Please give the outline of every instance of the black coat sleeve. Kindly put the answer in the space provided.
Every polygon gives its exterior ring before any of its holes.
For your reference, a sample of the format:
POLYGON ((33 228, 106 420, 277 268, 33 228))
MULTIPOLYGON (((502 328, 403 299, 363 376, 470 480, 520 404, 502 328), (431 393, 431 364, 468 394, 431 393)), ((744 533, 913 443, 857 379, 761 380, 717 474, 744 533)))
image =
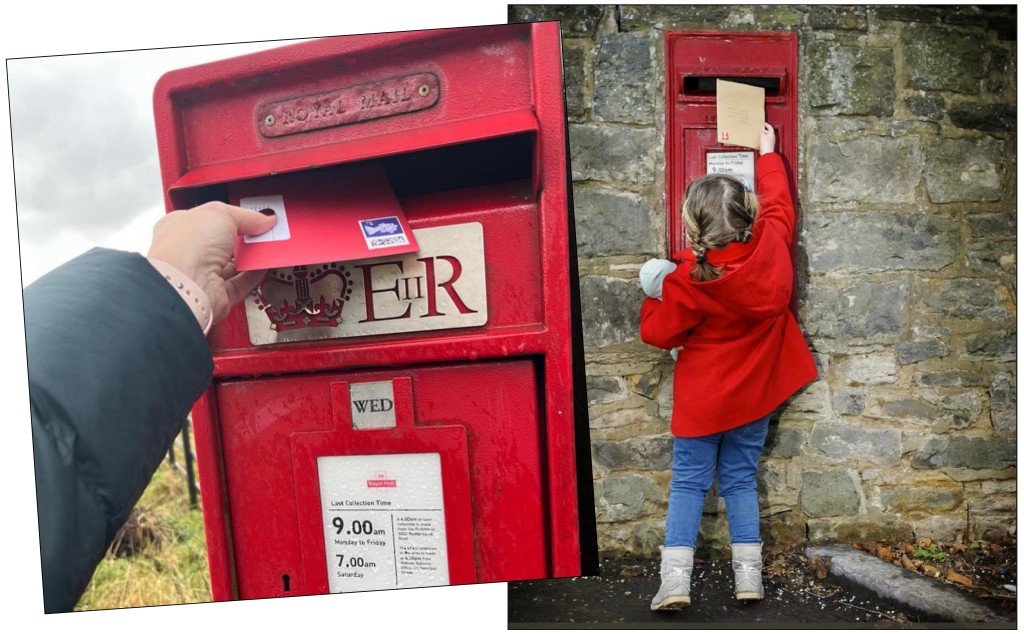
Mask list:
POLYGON ((210 350, 202 331, 186 304, 142 255, 96 248, 40 278, 24 290, 29 387, 45 612, 72 611, 118 529, 125 521, 175 437, 190 408, 210 380, 213 371, 210 350))

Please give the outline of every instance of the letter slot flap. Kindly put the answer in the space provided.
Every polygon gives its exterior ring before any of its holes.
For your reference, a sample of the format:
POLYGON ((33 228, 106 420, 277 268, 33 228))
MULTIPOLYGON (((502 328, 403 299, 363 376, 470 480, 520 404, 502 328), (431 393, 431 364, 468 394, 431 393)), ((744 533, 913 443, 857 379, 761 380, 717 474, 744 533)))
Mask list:
POLYGON ((233 183, 227 188, 231 204, 258 211, 272 208, 279 220, 272 230, 262 235, 240 237, 236 246, 236 269, 240 271, 302 266, 405 254, 419 250, 416 239, 383 169, 378 163, 336 167, 233 183))

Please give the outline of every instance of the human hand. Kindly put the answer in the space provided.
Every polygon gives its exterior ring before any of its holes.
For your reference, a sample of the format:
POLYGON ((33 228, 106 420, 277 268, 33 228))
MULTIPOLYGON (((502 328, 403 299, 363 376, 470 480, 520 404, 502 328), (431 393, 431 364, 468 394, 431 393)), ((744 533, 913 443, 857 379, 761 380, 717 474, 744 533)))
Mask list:
POLYGON ((233 262, 235 244, 237 235, 258 235, 271 229, 277 222, 276 215, 267 215, 218 202, 209 202, 193 209, 174 211, 161 218, 154 227, 152 243, 147 257, 167 262, 187 275, 205 292, 210 300, 214 324, 223 319, 233 305, 245 297, 263 277, 264 271, 236 272, 233 262))
POLYGON ((770 124, 765 123, 760 136, 760 151, 761 155, 767 154, 775 151, 776 139, 774 128, 770 124))

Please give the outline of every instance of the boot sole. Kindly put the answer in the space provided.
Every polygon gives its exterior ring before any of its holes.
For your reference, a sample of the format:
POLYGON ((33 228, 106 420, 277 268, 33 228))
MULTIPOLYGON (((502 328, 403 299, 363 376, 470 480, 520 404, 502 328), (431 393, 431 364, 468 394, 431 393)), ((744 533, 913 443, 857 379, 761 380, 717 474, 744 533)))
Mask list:
POLYGON ((755 592, 740 592, 735 594, 736 600, 745 601, 756 601, 763 600, 763 594, 755 592))
POLYGON ((667 598, 656 604, 651 604, 651 611, 677 611, 689 606, 691 602, 689 596, 673 596, 667 598))

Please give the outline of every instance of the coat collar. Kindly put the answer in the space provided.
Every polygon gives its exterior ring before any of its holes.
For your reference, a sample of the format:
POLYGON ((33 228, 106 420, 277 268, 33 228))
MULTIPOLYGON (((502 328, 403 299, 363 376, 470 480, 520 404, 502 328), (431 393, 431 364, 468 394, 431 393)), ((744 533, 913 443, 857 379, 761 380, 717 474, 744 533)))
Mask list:
MULTIPOLYGON (((732 242, 724 248, 719 250, 707 250, 707 259, 713 265, 717 266, 741 259, 749 255, 754 249, 759 241, 760 232, 756 230, 750 241, 746 243, 740 242, 732 242)), ((696 258, 691 249, 687 248, 675 253, 672 259, 678 263, 685 262, 695 262, 696 258)))

